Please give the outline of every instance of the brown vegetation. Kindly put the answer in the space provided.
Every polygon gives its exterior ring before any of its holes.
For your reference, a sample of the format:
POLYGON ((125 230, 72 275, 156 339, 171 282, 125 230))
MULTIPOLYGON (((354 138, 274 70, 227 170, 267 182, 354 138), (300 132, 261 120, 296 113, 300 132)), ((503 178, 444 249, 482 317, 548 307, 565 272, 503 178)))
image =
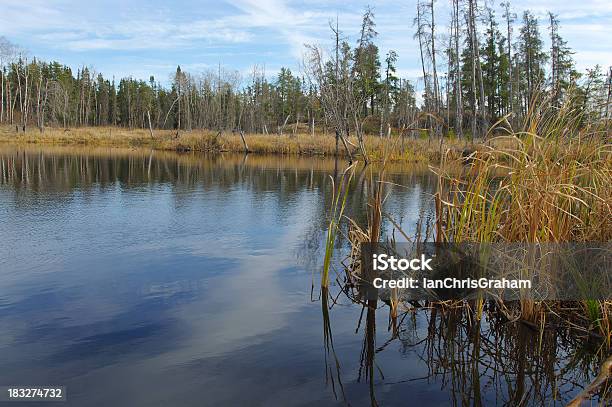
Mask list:
MULTIPOLYGON (((104 146, 113 147, 140 147, 158 150, 171 151, 228 152, 242 153, 246 150, 239 133, 225 132, 221 133, 204 130, 177 133, 169 130, 156 130, 152 138, 148 129, 136 129, 132 130, 116 127, 84 127, 68 129, 60 128, 46 128, 43 133, 37 129, 15 132, 15 128, 0 127, 0 142, 24 144, 73 145, 104 146)), ((346 156, 346 149, 341 145, 337 145, 334 135, 314 134, 282 135, 245 134, 249 152, 257 154, 266 154, 320 156, 346 156)), ((388 152, 387 161, 404 162, 438 162, 443 150, 449 156, 458 158, 475 147, 468 147, 465 142, 419 138, 406 138, 395 144, 393 151, 388 152)), ((389 138, 374 136, 364 136, 364 144, 372 162, 381 161, 390 143, 389 138)), ((357 150, 357 141, 348 137, 349 148, 357 150)))

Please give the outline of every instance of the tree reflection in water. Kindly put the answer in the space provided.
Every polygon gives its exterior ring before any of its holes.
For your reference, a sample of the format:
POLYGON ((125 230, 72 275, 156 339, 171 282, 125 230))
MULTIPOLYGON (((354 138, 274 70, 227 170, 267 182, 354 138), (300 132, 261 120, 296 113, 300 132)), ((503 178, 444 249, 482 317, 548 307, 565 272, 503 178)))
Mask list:
MULTIPOLYGON (((447 394, 449 404, 453 406, 489 406, 565 405, 584 389, 586 384, 593 380, 607 354, 597 341, 577 337, 570 329, 535 328, 519 322, 508 321, 498 311, 494 302, 485 302, 482 319, 477 318, 475 308, 464 302, 444 303, 412 302, 408 304, 400 304, 401 312, 394 317, 389 301, 361 300, 357 289, 341 285, 340 290, 349 301, 363 307, 356 324, 358 332, 363 333, 363 343, 359 358, 358 378, 344 378, 345 383, 351 380, 368 382, 371 406, 379 405, 376 396, 377 387, 413 382, 437 383, 447 394), (384 373, 385 368, 376 362, 381 353, 390 351, 394 342, 402 355, 415 351, 428 374, 421 377, 410 377, 399 380, 387 380, 384 373), (388 332, 377 335, 376 317, 389 314, 388 332), (377 347, 377 339, 384 335, 388 336, 383 344, 377 347)), ((342 383, 341 364, 333 351, 332 326, 327 305, 330 293, 325 292, 323 322, 327 333, 325 350, 333 352, 337 382, 342 383)), ((595 403, 605 404, 610 402, 610 385, 602 387, 594 399, 595 403)))

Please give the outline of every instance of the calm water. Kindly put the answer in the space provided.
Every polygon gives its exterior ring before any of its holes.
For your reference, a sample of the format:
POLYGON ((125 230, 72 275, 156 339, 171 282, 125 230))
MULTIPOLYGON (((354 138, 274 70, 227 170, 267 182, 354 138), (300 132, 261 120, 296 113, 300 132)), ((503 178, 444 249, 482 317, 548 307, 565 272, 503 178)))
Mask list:
MULTIPOLYGON (((598 362, 588 346, 557 333, 546 335, 538 347, 538 335, 520 326, 493 330, 494 320, 476 326, 460 312, 442 315, 427 311, 401 313, 397 330, 389 329, 389 310, 381 301, 374 312, 351 303, 336 285, 330 290, 337 303, 322 304, 317 291, 311 293, 313 274, 320 271, 326 224, 325 215, 331 192, 329 175, 334 175, 334 161, 274 157, 206 156, 115 150, 0 146, 0 385, 62 385, 67 387, 68 406, 336 405, 519 405, 563 405, 594 377, 598 362)), ((405 187, 393 187, 384 208, 410 232, 419 217, 430 214, 435 181, 423 168, 402 172, 393 168, 389 180, 405 187)), ((364 224, 369 171, 357 171, 347 211, 364 224)))

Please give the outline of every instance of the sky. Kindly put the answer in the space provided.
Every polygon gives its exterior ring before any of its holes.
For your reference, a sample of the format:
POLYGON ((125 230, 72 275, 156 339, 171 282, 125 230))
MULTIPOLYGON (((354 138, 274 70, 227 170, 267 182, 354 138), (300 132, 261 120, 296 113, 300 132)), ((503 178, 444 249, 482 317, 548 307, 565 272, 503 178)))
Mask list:
MULTIPOLYGON (((363 11, 367 3, 330 0, 297 1, 291 0, 179 0, 169 1, 119 0, 96 1, 68 0, 0 0, 0 35, 27 50, 28 54, 48 61, 55 60, 74 68, 88 66, 110 78, 132 77, 148 80, 151 75, 165 85, 178 64, 186 71, 194 74, 222 67, 238 71, 243 79, 249 77, 255 64, 271 78, 283 65, 300 74, 305 42, 330 48, 332 43, 329 21, 337 17, 343 35, 351 44, 355 44, 363 11)), ((558 14, 561 25, 560 32, 576 52, 574 57, 580 70, 599 64, 605 67, 612 65, 612 0, 511 0, 513 10, 520 16, 525 9, 530 9, 540 20, 540 30, 547 46, 547 10, 558 14)), ((421 72, 417 41, 413 39, 416 0, 400 1, 384 1, 369 2, 374 10, 382 59, 388 50, 393 49, 398 53, 398 73, 400 77, 416 81, 421 72)), ((436 0, 436 17, 440 45, 447 34, 451 0, 436 0)), ((487 3, 494 5, 501 29, 502 12, 498 1, 487 3)), ((444 63, 437 69, 445 71, 444 63)))

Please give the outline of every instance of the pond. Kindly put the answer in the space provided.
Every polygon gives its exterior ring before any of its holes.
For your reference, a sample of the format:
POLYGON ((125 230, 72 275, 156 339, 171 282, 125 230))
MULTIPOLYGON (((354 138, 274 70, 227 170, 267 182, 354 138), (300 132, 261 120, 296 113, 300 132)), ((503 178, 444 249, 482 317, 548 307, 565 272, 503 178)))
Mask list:
MULTIPOLYGON (((463 310, 408 310, 391 324, 388 307, 382 301, 365 308, 349 300, 337 284, 330 286, 330 299, 321 299, 318 287, 333 179, 347 164, 320 158, 290 158, 279 156, 202 155, 116 149, 0 145, 0 386, 65 385, 68 406, 334 405, 411 405, 426 406, 565 405, 596 376, 601 360, 595 356, 596 344, 583 343, 562 332, 539 333, 522 325, 484 318, 479 324, 463 310)), ((426 167, 390 167, 385 212, 412 234, 418 219, 431 217, 437 180, 426 167)), ((365 225, 370 175, 377 169, 358 167, 352 184, 346 214, 365 225)), ((333 279, 347 244, 341 241, 333 279)), ((393 236, 393 225, 385 220, 384 236, 393 236)))

